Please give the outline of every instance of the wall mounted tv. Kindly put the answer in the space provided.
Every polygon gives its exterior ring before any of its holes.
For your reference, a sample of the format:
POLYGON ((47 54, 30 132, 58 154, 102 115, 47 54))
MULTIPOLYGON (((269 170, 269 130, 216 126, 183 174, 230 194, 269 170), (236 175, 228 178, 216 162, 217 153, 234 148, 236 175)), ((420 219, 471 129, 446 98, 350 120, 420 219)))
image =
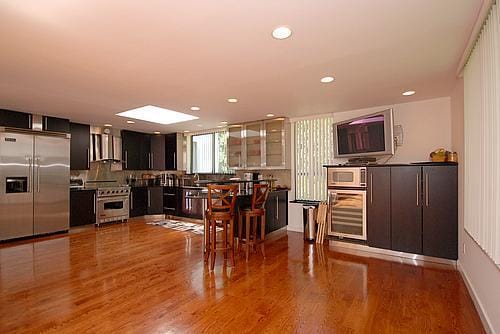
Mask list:
POLYGON ((363 116, 340 122, 334 123, 333 127, 334 139, 334 157, 339 158, 350 158, 371 156, 394 155, 393 124, 393 109, 388 109, 383 111, 363 116))

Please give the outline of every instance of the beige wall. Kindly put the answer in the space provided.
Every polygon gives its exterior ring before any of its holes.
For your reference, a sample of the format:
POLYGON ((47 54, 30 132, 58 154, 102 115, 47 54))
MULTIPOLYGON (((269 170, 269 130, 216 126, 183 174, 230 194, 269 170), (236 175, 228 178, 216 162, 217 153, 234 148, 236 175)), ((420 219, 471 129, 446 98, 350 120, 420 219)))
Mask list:
MULTIPOLYGON (((376 107, 337 113, 333 114, 334 122, 346 120, 351 118, 376 112, 389 108, 393 108, 394 112, 394 125, 402 125, 404 134, 404 142, 403 146, 398 147, 393 157, 388 163, 404 163, 429 160, 429 153, 436 149, 441 147, 450 150, 452 145, 450 99, 449 97, 438 98, 414 102, 376 107)), ((343 160, 339 160, 335 162, 340 162, 343 160)))
MULTIPOLYGON (((459 164, 459 267, 464 277, 478 309, 485 324, 492 333, 500 333, 500 270, 469 235, 464 229, 464 224, 463 187, 464 181, 463 164, 459 164)), ((464 153, 464 86, 463 79, 458 79, 451 97, 451 109, 452 117, 451 121, 452 129, 452 148, 459 154, 459 161, 463 161, 464 153)))

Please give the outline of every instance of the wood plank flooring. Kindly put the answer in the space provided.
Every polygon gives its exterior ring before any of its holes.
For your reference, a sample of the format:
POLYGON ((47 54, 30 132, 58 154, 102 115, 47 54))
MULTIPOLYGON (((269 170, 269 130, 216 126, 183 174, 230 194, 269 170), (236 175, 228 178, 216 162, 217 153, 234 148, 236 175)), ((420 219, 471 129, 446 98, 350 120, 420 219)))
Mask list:
POLYGON ((453 270, 404 264, 334 252, 327 246, 304 244, 301 233, 279 231, 266 242, 266 260, 258 253, 252 254, 247 264, 243 255, 237 259, 236 268, 224 267, 221 254, 217 259, 215 272, 211 273, 203 262, 202 236, 149 225, 140 219, 124 224, 109 225, 48 237, 0 244, 0 333, 220 333, 224 332, 283 333, 480 333, 485 332, 459 273, 453 270))

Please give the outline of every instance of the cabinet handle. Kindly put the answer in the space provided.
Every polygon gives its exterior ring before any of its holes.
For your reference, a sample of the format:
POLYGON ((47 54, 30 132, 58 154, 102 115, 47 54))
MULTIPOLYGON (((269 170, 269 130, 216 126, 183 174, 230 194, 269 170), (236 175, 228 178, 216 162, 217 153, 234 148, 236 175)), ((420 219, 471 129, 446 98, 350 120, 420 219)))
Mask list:
POLYGON ((132 210, 134 209, 133 202, 134 204, 133 197, 133 192, 130 192, 130 209, 132 210))
POLYGON ((29 124, 29 128, 32 129, 32 124, 33 126, 32 121, 32 114, 29 114, 28 117, 29 124))
POLYGON ((425 177, 425 203, 426 207, 429 207, 429 176, 426 172, 425 177))
POLYGON ((175 208, 165 207, 166 210, 174 211, 177 209, 175 208))
POLYGON ((128 152, 129 151, 125 150, 125 169, 129 168, 128 167, 128 152))
POLYGON ((370 202, 372 205, 373 201, 373 175, 374 174, 370 173, 370 202))
POLYGON ((276 197, 276 219, 279 220, 279 204, 278 197, 276 197))
POLYGON ((148 203, 148 209, 151 205, 151 194, 149 188, 148 190, 148 199, 147 197, 148 203))
POLYGON ((419 194, 420 196, 419 191, 419 175, 417 172, 416 179, 416 205, 418 208, 419 204, 419 194))
POLYGON ((151 167, 153 170, 154 162, 154 154, 155 153, 151 152, 151 167))
POLYGON ((96 195, 94 191, 93 198, 93 212, 95 216, 96 213, 96 195))
POLYGON ((177 152, 173 152, 174 167, 174 169, 177 169, 176 153, 177 152))
POLYGON ((87 148, 87 169, 90 169, 90 150, 91 149, 87 148))
POLYGON ((44 117, 44 122, 45 126, 44 130, 48 130, 48 117, 44 117))

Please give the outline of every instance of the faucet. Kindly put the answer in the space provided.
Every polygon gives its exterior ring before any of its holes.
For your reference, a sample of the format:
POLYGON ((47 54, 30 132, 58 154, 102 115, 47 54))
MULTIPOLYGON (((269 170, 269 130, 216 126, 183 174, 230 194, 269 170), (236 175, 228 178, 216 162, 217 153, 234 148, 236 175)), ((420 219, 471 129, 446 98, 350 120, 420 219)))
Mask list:
POLYGON ((193 177, 194 182, 199 182, 200 178, 199 174, 197 173, 195 173, 193 177))

